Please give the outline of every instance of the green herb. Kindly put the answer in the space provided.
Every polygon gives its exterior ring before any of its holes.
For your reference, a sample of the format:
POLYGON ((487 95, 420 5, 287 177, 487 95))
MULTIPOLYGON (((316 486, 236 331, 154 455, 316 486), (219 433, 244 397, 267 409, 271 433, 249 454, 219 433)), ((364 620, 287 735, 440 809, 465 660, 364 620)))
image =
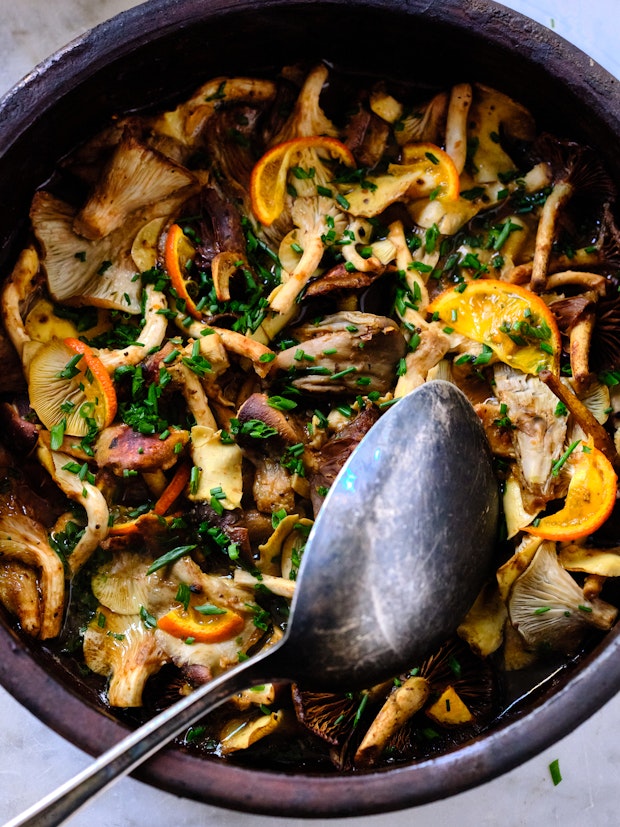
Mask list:
POLYGON ((562 781, 562 777, 559 765, 559 759, 554 759, 549 765, 549 770, 554 787, 556 786, 562 781))
POLYGON ((226 614, 227 610, 223 608, 216 606, 212 604, 205 604, 194 607, 197 612, 204 615, 217 615, 226 614))
POLYGON ((191 591, 190 586, 186 583, 180 581, 177 591, 175 599, 181 603, 186 611, 188 609, 191 597, 191 591))
POLYGON ((566 450, 562 455, 552 466, 551 472, 553 476, 558 476, 559 472, 570 456, 578 446, 581 442, 581 440, 575 440, 566 450))
POLYGON ((60 372, 56 374, 56 378, 63 379, 70 379, 76 376, 81 371, 76 366, 84 355, 78 353, 71 358, 60 372))
POLYGON ((297 407, 297 403, 294 401, 281 396, 274 396, 268 397, 267 402, 269 406, 282 411, 286 411, 291 410, 297 407))
POLYGON ((139 613, 140 617, 146 629, 153 629, 157 627, 157 620, 144 606, 140 606, 139 613))
POLYGON ((62 445, 66 428, 66 418, 63 418, 59 423, 53 426, 50 430, 50 447, 52 451, 59 451, 62 445))
POLYGON ((200 479, 201 475, 201 468, 197 466, 193 466, 190 473, 190 481, 189 486, 190 494, 194 495, 198 492, 200 479))
POLYGON ((179 546, 167 552, 158 558, 151 564, 147 570, 147 574, 151 574, 175 562, 188 554, 196 548, 196 544, 179 546))

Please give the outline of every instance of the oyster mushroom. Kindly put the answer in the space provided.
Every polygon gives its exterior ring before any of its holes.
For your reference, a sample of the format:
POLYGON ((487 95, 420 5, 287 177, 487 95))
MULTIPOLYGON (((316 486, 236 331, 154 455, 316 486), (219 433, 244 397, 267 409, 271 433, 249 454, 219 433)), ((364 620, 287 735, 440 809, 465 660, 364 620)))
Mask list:
POLYGON ((93 475, 89 472, 87 463, 78 464, 67 454, 51 450, 40 436, 37 448, 37 455, 41 463, 65 495, 82 506, 86 512, 88 521, 83 534, 76 545, 68 560, 69 569, 74 574, 80 569, 107 535, 108 531, 109 508, 105 497, 96 485, 88 479, 93 475))
POLYGON ((338 313, 324 317, 318 324, 304 325, 294 329, 293 334, 300 344, 280 352, 272 364, 274 370, 296 370, 291 384, 308 393, 355 393, 377 391, 385 394, 392 384, 398 362, 404 356, 406 346, 405 339, 395 323, 391 319, 355 311, 338 313))
POLYGON ((19 357, 23 358, 24 346, 31 341, 31 337, 28 333, 24 324, 25 310, 37 289, 40 264, 38 255, 34 247, 29 246, 22 251, 11 274, 4 284, 2 290, 1 304, 4 327, 19 357))
POLYGON ((0 563, 0 603, 6 608, 8 612, 16 617, 21 628, 25 633, 33 637, 38 637, 41 629, 41 610, 37 575, 34 569, 16 560, 7 560, 0 563))
POLYGON ((552 467, 562 454, 566 432, 566 418, 556 416, 557 398, 538 377, 526 375, 503 364, 494 367, 495 392, 500 403, 505 405, 512 426, 511 435, 517 460, 517 473, 526 493, 534 500, 544 503, 552 499, 556 492, 557 478, 551 474, 552 467))
POLYGON ((267 103, 274 98, 276 90, 274 83, 267 80, 251 78, 219 76, 202 85, 188 100, 182 102, 176 109, 166 112, 152 121, 151 126, 154 133, 170 137, 190 151, 200 139, 208 122, 221 107, 234 103, 245 102, 254 104, 267 103))
POLYGON ((328 79, 329 71, 325 65, 317 65, 308 73, 295 103, 292 113, 272 141, 272 145, 297 137, 308 137, 318 135, 338 136, 338 130, 325 114, 320 105, 320 99, 321 93, 328 79))
POLYGON ((377 85, 371 93, 370 104, 372 111, 389 123, 397 125, 394 134, 397 141, 401 145, 414 141, 421 141, 442 144, 441 138, 444 133, 449 97, 447 92, 440 92, 428 101, 413 107, 411 113, 406 113, 402 104, 386 92, 383 85, 377 85))
POLYGON ((99 241, 89 241, 77 235, 72 228, 77 210, 48 192, 40 191, 35 195, 31 208, 31 219, 34 231, 42 250, 41 263, 45 270, 50 293, 55 301, 93 304, 135 314, 140 312, 140 283, 135 279, 136 269, 130 254, 131 244, 135 235, 133 227, 124 226, 99 241))
POLYGON ((160 577, 156 573, 148 575, 147 571, 151 561, 144 555, 131 551, 122 551, 115 554, 97 569, 91 580, 91 587, 93 594, 102 606, 117 615, 139 615, 141 607, 148 607, 150 603, 149 595, 159 586, 160 577))
POLYGON ((169 659, 159 644, 156 636, 152 629, 148 629, 139 615, 118 615, 101 606, 84 633, 83 653, 86 664, 93 671, 108 678, 107 699, 110 706, 123 708, 140 707, 146 682, 152 674, 156 674, 169 659))
POLYGON ((119 367, 127 365, 138 365, 150 351, 160 347, 164 339, 167 327, 167 321, 164 312, 167 308, 167 301, 163 293, 157 290, 151 285, 147 285, 144 290, 144 324, 134 344, 119 349, 99 348, 97 354, 110 374, 119 367))
POLYGON ((473 96, 471 84, 463 83, 456 85, 451 89, 446 122, 445 149, 452 159, 459 174, 463 172, 467 156, 467 122, 473 96))
POLYGON ((512 586, 508 603, 509 619, 529 648, 537 650, 543 648, 570 653, 575 652, 584 634, 589 627, 607 630, 614 624, 618 611, 615 607, 598 598, 591 601, 584 597, 583 590, 560 564, 553 542, 542 542, 524 572, 517 577, 512 586))
POLYGON ((74 219, 73 228, 77 234, 90 240, 101 239, 120 227, 134 211, 167 198, 183 189, 183 198, 190 194, 196 179, 192 173, 139 141, 132 135, 128 133, 123 136, 103 174, 86 202, 74 219))
POLYGON ((37 636, 43 640, 55 637, 59 634, 63 616, 65 592, 65 574, 62 562, 50 545, 47 533, 37 521, 24 513, 23 505, 11 494, 5 494, 0 501, 0 559, 4 567, 2 593, 6 600, 5 605, 25 622, 24 631, 37 636), (16 566, 24 566, 36 574, 38 611, 33 605, 33 591, 31 575, 24 574, 24 570, 16 566))
POLYGON ((548 371, 540 371, 540 379, 566 407, 582 430, 592 439, 594 446, 600 450, 615 466, 618 462, 618 454, 611 436, 591 411, 570 387, 565 384, 555 375, 548 371))

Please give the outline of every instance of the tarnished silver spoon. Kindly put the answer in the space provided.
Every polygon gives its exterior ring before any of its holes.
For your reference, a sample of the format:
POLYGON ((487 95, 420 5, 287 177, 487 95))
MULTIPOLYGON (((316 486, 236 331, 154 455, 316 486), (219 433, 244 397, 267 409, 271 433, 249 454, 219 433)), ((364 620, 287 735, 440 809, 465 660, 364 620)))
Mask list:
POLYGON ((310 689, 335 690, 368 686, 410 668, 452 634, 477 595, 489 569, 496 534, 498 495, 488 446, 480 422, 465 396, 449 382, 428 382, 392 406, 373 427, 348 460, 331 489, 310 534, 301 565, 287 629, 281 642, 183 698, 108 750, 89 767, 4 826, 50 827, 59 824, 120 776, 127 774, 201 717, 243 689, 270 681, 293 680, 310 689))

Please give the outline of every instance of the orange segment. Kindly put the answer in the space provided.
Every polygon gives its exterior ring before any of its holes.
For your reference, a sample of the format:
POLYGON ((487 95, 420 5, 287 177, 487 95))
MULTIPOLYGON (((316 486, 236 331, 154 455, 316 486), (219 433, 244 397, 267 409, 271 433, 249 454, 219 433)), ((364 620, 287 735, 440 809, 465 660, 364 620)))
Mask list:
POLYGON ((193 261, 195 250, 194 246, 178 224, 173 224, 168 231, 164 251, 164 264, 172 285, 179 299, 185 302, 186 312, 193 318, 201 320, 202 316, 188 290, 188 286, 191 282, 188 270, 188 264, 193 261))
POLYGON ((455 331, 490 348, 499 360, 525 373, 537 374, 544 370, 558 373, 561 347, 560 335, 554 316, 542 299, 524 287, 490 279, 480 279, 458 285, 443 292, 428 306, 428 311, 455 331))
POLYGON ((215 643, 230 639, 242 631, 244 624, 242 616, 229 609, 208 605, 196 607, 189 606, 187 610, 182 606, 173 609, 158 620, 158 627, 164 631, 180 639, 191 639, 196 642, 203 643, 215 643))
POLYGON ((341 142, 335 138, 326 136, 311 136, 291 139, 273 147, 262 156, 253 168, 250 183, 250 196, 253 213, 264 226, 270 226, 279 216, 284 208, 288 171, 300 162, 304 154, 311 150, 316 151, 320 157, 334 159, 350 167, 355 167, 355 160, 349 149, 341 142))
POLYGON ((574 467, 564 506, 559 512, 542 518, 538 524, 525 527, 524 531, 547 540, 562 541, 574 540, 588 536, 601 526, 610 515, 615 503, 617 483, 617 477, 609 460, 597 449, 593 447, 579 453, 571 463, 574 467))
POLYGON ((49 430, 65 421, 64 433, 71 436, 86 436, 93 422, 100 431, 114 421, 117 409, 117 398, 113 383, 103 364, 88 345, 78 339, 68 338, 63 341, 54 338, 38 349, 32 360, 29 371, 29 393, 32 407, 41 421, 49 430))
POLYGON ((427 142, 405 144, 402 148, 400 166, 408 171, 413 169, 417 170, 419 174, 413 187, 409 189, 408 196, 412 198, 423 198, 432 194, 439 200, 447 200, 452 201, 458 199, 460 190, 460 183, 459 174, 451 157, 443 150, 434 144, 427 142))

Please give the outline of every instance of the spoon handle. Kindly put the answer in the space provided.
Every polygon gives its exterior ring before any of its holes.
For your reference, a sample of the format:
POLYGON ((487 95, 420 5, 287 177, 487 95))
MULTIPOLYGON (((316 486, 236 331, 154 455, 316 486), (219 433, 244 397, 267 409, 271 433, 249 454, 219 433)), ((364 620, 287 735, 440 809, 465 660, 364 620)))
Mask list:
POLYGON ((244 662, 183 698, 131 733, 104 753, 89 766, 4 825, 4 827, 50 827, 61 824, 97 794, 101 792, 121 777, 129 773, 159 750, 164 745, 201 717, 244 689, 268 680, 263 662, 279 648, 275 646, 265 652, 248 661, 244 662))

